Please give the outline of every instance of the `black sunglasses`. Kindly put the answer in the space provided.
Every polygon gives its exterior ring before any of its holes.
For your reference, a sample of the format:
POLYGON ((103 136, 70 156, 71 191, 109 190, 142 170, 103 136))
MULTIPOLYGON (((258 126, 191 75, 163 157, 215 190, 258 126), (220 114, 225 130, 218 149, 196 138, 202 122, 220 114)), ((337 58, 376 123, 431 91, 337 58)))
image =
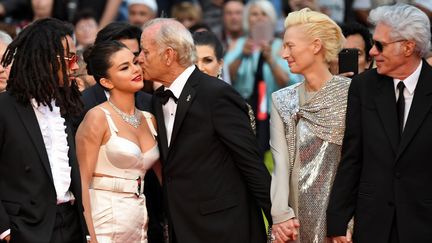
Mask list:
POLYGON ((379 52, 383 52, 384 47, 391 44, 404 41, 406 40, 399 40, 387 43, 383 43, 379 41, 375 40, 373 40, 373 44, 379 52))

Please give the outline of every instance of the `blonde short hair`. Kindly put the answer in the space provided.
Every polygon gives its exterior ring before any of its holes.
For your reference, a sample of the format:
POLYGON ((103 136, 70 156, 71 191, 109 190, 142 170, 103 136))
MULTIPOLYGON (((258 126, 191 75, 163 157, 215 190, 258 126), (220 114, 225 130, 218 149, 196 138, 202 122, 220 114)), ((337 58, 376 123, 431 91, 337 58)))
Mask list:
POLYGON ((313 11, 308 8, 305 8, 298 11, 292 12, 288 15, 285 21, 285 28, 296 26, 301 26, 305 32, 307 36, 313 39, 320 39, 323 45, 324 49, 324 57, 327 63, 329 63, 336 59, 338 54, 342 50, 345 39, 341 30, 341 29, 331 18, 324 14, 316 11, 313 11))

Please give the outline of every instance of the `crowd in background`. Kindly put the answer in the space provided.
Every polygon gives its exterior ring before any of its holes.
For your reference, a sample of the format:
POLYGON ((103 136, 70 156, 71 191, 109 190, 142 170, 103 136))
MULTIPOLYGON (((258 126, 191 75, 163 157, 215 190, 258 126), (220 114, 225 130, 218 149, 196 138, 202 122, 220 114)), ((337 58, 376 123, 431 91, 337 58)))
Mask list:
MULTIPOLYGON (((408 3, 420 8, 432 19, 432 2, 427 0, 309 0, 305 1, 293 0, 246 1, 236 0, 225 1, 217 0, 184 1, 150 0, 103 0, 91 1, 69 0, 1 0, 0 5, 0 30, 6 31, 13 39, 26 25, 39 18, 52 17, 67 21, 74 25, 74 37, 78 50, 84 49, 94 43, 97 32, 108 24, 115 21, 124 21, 136 26, 141 27, 148 20, 157 17, 172 17, 184 24, 192 32, 203 30, 211 30, 218 38, 224 47, 224 66, 221 78, 235 87, 246 99, 250 99, 252 95, 251 87, 242 80, 247 79, 253 79, 253 73, 248 72, 249 77, 245 77, 241 69, 247 68, 247 60, 242 61, 242 66, 238 63, 239 55, 245 54, 247 56, 254 50, 254 38, 270 38, 264 36, 276 37, 271 43, 274 54, 281 50, 278 38, 282 38, 284 30, 283 22, 288 13, 307 7, 314 10, 323 12, 340 25, 356 23, 373 31, 372 26, 367 19, 370 10, 380 5, 399 3, 408 3), (260 15, 265 16, 267 24, 262 25, 263 20, 260 15), (258 26, 254 27, 254 22, 259 22, 258 26)), ((266 63, 263 72, 264 77, 272 79, 275 74, 275 81, 266 81, 268 86, 268 95, 277 89, 299 81, 301 77, 290 74, 286 65, 276 58, 270 62, 277 61, 282 68, 290 77, 285 77, 281 70, 271 70, 271 75, 266 63)), ((368 56, 367 49, 370 43, 366 35, 362 34, 366 48, 364 54, 360 53, 361 58, 368 56)), ((91 81, 82 83, 83 88, 90 86, 95 83, 91 81)), ((250 61, 257 62, 258 57, 255 51, 250 61)), ((353 44, 347 44, 347 48, 351 48, 353 44)), ((333 72, 338 73, 334 68, 333 72)))

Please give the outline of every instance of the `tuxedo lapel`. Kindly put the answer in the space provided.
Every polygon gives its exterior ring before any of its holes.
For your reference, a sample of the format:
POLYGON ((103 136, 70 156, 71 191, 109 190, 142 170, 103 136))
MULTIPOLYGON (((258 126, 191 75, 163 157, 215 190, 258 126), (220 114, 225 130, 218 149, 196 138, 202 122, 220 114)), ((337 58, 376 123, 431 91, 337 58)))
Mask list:
MULTIPOLYGON (((158 141, 160 145, 160 151, 164 160, 165 161, 167 157, 168 147, 167 137, 165 125, 164 120, 164 116, 162 108, 162 105, 159 99, 160 98, 155 95, 153 95, 152 103, 153 105, 153 109, 155 112, 156 119, 157 123, 157 130, 158 141)), ((161 86, 162 90, 165 87, 161 86)))
POLYGON ((378 75, 376 82, 380 91, 377 94, 375 98, 375 103, 377 108, 378 114, 382 122, 383 128, 387 135, 393 149, 396 155, 399 142, 399 137, 398 122, 396 110, 396 99, 393 82, 392 78, 378 75))
POLYGON ((174 144, 175 140, 180 129, 182 123, 186 115, 188 110, 194 99, 196 94, 194 87, 197 83, 195 82, 197 81, 195 77, 196 75, 197 67, 195 70, 189 78, 184 87, 178 100, 176 114, 170 144, 174 144))
POLYGON ((36 116, 33 109, 31 105, 24 106, 20 104, 15 103, 16 109, 28 133, 30 138, 37 150, 40 158, 45 169, 50 179, 52 183, 53 181, 52 174, 46 149, 40 129, 36 116))
POLYGON ((409 143, 415 135, 422 123, 425 118, 429 113, 431 109, 432 105, 432 69, 423 60, 423 66, 421 72, 415 91, 413 99, 403 133, 397 155, 397 160, 409 143))

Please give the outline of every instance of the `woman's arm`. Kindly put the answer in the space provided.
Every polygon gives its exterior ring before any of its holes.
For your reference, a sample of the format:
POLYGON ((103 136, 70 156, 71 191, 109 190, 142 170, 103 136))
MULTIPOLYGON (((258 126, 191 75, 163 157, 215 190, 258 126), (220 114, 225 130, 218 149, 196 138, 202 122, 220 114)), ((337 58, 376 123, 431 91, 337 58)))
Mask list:
POLYGON ((251 39, 247 39, 243 46, 242 55, 241 55, 230 64, 229 63, 228 69, 229 67, 229 73, 231 80, 232 83, 234 83, 237 77, 237 72, 242 62, 242 59, 245 57, 249 57, 253 52, 254 47, 254 43, 251 39))
POLYGON ((103 28, 110 23, 114 21, 118 14, 119 9, 122 2, 122 0, 107 0, 103 14, 99 22, 99 29, 101 29, 103 28))
POLYGON ((272 174, 271 191, 271 196, 272 206, 271 211, 273 222, 272 233, 276 236, 277 242, 291 240, 295 240, 298 234, 299 222, 295 217, 294 210, 289 205, 291 166, 289 162, 288 148, 286 140, 284 124, 281 117, 272 99, 272 105, 270 119, 270 144, 271 150, 274 160, 274 170, 272 174))
POLYGON ((104 112, 98 108, 94 108, 88 112, 78 129, 76 136, 76 142, 77 158, 79 163, 82 187, 82 197, 84 209, 84 215, 90 235, 92 243, 98 242, 97 240, 93 223, 91 209, 91 204, 89 190, 90 183, 91 183, 97 160, 100 147, 102 145, 104 136, 108 128, 104 112))

